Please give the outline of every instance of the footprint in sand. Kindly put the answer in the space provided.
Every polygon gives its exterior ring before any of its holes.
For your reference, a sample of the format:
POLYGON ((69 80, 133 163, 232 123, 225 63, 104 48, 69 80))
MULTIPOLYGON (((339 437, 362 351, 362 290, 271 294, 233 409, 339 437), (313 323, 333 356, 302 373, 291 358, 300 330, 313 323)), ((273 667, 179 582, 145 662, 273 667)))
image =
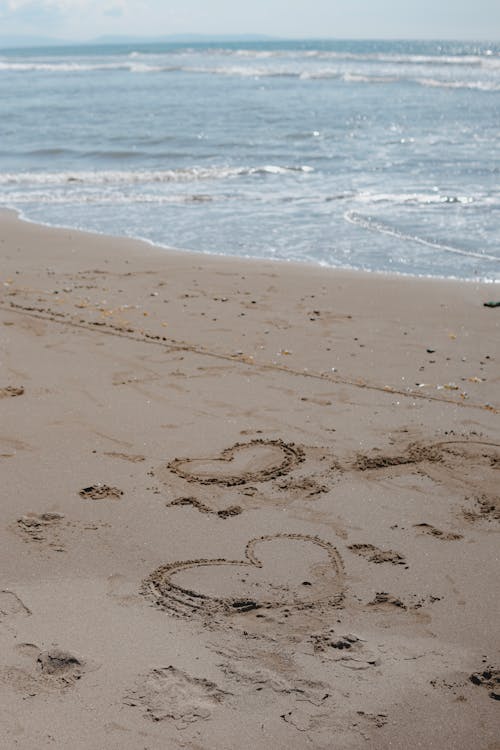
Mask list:
MULTIPOLYGON (((440 444, 442 452, 442 463, 447 474, 446 479, 451 484, 457 483, 467 489, 476 496, 494 500, 499 504, 500 466, 500 445, 484 441, 449 441, 440 444)), ((441 475, 438 471, 436 478, 440 481, 441 475)), ((430 472, 430 476, 434 479, 434 474, 430 472)))
POLYGON ((382 550, 371 544, 358 544, 349 545, 348 549, 360 556, 371 562, 378 564, 387 562, 398 565, 406 565, 406 560, 403 555, 393 550, 382 550))
POLYGON ((206 679, 196 678, 183 671, 172 666, 154 669, 148 674, 140 679, 136 688, 127 693, 124 699, 124 705, 142 708, 145 716, 156 722, 167 720, 172 721, 178 729, 184 729, 189 725, 199 720, 205 720, 209 718, 216 707, 223 703, 229 694, 223 691, 214 683, 206 679))
POLYGON ((63 514, 46 512, 41 514, 29 513, 17 519, 15 529, 25 541, 39 543, 49 543, 50 547, 57 551, 65 551, 60 539, 61 523, 64 518, 63 514))
POLYGON ((110 451, 102 453, 103 455, 114 458, 116 458, 127 461, 133 463, 139 463, 145 461, 145 456, 138 454, 129 454, 121 452, 110 451))
POLYGON ((108 499, 112 499, 116 500, 121 498, 124 494, 122 490, 116 487, 109 486, 105 484, 98 483, 81 489, 78 494, 83 498, 95 500, 108 499))
POLYGON ((408 609, 407 605, 399 598, 386 592, 377 592, 373 600, 368 603, 369 606, 378 611, 404 610, 408 609))
POLYGON ((364 640, 353 634, 349 634, 341 636, 336 635, 332 629, 328 633, 312 634, 310 638, 313 645, 314 653, 318 655, 322 658, 334 661, 347 668, 354 670, 365 670, 375 666, 379 666, 381 662, 379 654, 372 651, 367 647, 364 640))
POLYGON ((235 505, 228 506, 220 510, 216 510, 210 507, 195 497, 187 496, 189 497, 179 497, 170 502, 166 503, 166 507, 191 507, 204 514, 215 516, 222 519, 230 518, 241 514, 243 510, 241 506, 235 505))
POLYGON ((4 398, 20 396, 24 394, 25 390, 23 386, 18 387, 12 386, 8 386, 4 387, 0 387, 0 399, 4 398))
POLYGON ((30 643, 23 643, 16 646, 15 651, 28 662, 28 666, 24 667, 16 666, 0 666, 0 681, 17 691, 32 696, 57 690, 63 690, 72 686, 88 671, 97 668, 97 664, 90 663, 56 646, 46 650, 40 649, 37 645, 30 643))
POLYGON ((418 524, 414 524, 414 528, 416 528, 422 533, 444 541, 456 541, 462 539, 464 536, 458 533, 449 532, 445 532, 439 529, 428 523, 423 522, 418 524))
POLYGON ((500 520, 500 495, 492 496, 482 495, 480 496, 466 499, 471 500, 471 506, 462 510, 463 515, 466 520, 471 522, 482 521, 492 522, 500 520))
POLYGON ((47 512, 39 514, 31 512, 18 518, 11 528, 23 541, 33 544, 41 550, 52 552, 63 553, 67 551, 67 543, 70 550, 78 540, 82 538, 82 532, 94 532, 109 525, 101 522, 91 522, 83 524, 66 520, 65 516, 59 513, 47 512), (71 545, 68 538, 71 538, 71 545))
POLYGON ((22 601, 16 593, 8 590, 0 590, 0 626, 4 623, 10 623, 11 620, 20 617, 25 617, 31 615, 31 612, 22 601))
POLYGON ((422 609, 431 604, 441 601, 441 597, 432 595, 433 594, 421 596, 414 594, 409 595, 405 602, 398 597, 387 592, 377 592, 373 600, 367 603, 367 607, 376 612, 388 614, 395 613, 411 613, 421 621, 429 621, 430 615, 422 609))
POLYGON ((344 585, 343 566, 339 553, 331 544, 311 536, 295 534, 277 534, 251 540, 246 547, 243 560, 203 559, 169 563, 157 569, 143 583, 141 592, 161 608, 177 616, 189 617, 195 614, 202 616, 226 615, 248 612, 255 609, 288 607, 303 609, 321 605, 337 606, 343 601, 344 585))
POLYGON ((314 498, 324 493, 329 492, 330 488, 329 486, 320 482, 313 477, 305 476, 306 477, 288 478, 278 483, 278 488, 283 491, 286 492, 288 497, 298 497, 308 499, 314 498))
POLYGON ((488 667, 480 672, 472 674, 469 679, 474 685, 481 686, 488 690, 490 697, 495 700, 500 700, 500 670, 492 667, 488 667))
POLYGON ((302 449, 290 443, 286 443, 280 440, 269 440, 257 439, 247 443, 237 443, 231 447, 224 450, 219 456, 211 458, 177 458, 170 462, 166 468, 188 481, 204 484, 218 484, 228 486, 234 486, 244 484, 248 482, 260 482, 267 481, 286 474, 304 460, 304 453, 302 449))

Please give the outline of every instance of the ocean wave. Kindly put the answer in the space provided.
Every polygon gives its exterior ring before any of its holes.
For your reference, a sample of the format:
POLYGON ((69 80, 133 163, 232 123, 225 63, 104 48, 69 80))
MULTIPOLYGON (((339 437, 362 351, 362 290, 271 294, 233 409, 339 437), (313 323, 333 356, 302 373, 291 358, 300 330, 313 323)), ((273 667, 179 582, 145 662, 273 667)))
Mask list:
POLYGON ((247 77, 262 78, 260 77, 272 78, 277 77, 300 78, 303 72, 297 68, 286 68, 282 67, 278 68, 266 67, 236 66, 181 66, 182 72, 210 75, 217 75, 247 77))
POLYGON ((430 55, 373 53, 374 54, 351 54, 343 56, 345 59, 371 62, 386 63, 396 65, 438 66, 442 65, 447 66, 480 66, 487 65, 492 58, 475 55, 430 55))
POLYGON ((196 205, 212 202, 217 199, 213 195, 199 194, 180 194, 160 195, 156 193, 134 193, 133 197, 126 193, 87 191, 80 190, 74 191, 53 190, 48 192, 41 191, 13 192, 0 197, 1 202, 15 207, 22 205, 111 205, 150 204, 163 205, 167 204, 196 205))
POLYGON ((183 169, 159 170, 116 171, 112 170, 96 171, 74 171, 45 173, 33 172, 0 173, 0 186, 21 185, 27 186, 48 185, 68 185, 72 184, 99 185, 136 184, 186 182, 228 178, 242 176, 269 175, 281 175, 293 173, 306 173, 313 172, 314 168, 306 165, 296 166, 264 165, 253 167, 232 167, 226 166, 216 167, 195 167, 183 169))
POLYGON ((296 78, 302 80, 332 80, 339 79, 348 84, 388 84, 407 83, 416 84, 426 87, 460 89, 468 89, 487 92, 500 90, 500 82, 491 79, 479 80, 451 80, 446 78, 418 77, 406 74, 382 73, 371 73, 354 71, 344 71, 338 68, 328 67, 316 69, 312 68, 304 70, 292 68, 275 68, 234 66, 198 67, 183 66, 179 69, 187 73, 262 78, 296 78))
POLYGON ((368 230, 390 236, 400 240, 412 242, 441 251, 474 258, 500 263, 500 256, 495 256, 484 253, 470 251, 453 246, 425 239, 416 235, 408 234, 385 223, 372 217, 363 215, 353 211, 348 211, 344 213, 344 219, 351 224, 356 225, 368 230))
POLYGON ((181 66, 165 65, 154 65, 136 62, 98 62, 92 63, 70 62, 20 62, 0 61, 0 73, 4 72, 25 73, 37 72, 52 73, 71 73, 109 71, 122 71, 136 73, 150 73, 173 72, 181 70, 181 66))
POLYGON ((492 81, 478 81, 456 80, 454 81, 430 78, 420 78, 415 81, 423 86, 438 88, 461 89, 467 89, 483 91, 500 91, 500 81, 499 83, 492 81))
MULTIPOLYGON (((500 53, 487 49, 481 54, 424 54, 371 52, 359 53, 340 51, 313 49, 307 50, 295 49, 263 50, 216 48, 212 48, 205 51, 208 55, 217 55, 247 59, 280 59, 285 58, 308 59, 386 63, 397 65, 426 65, 500 67, 500 53)), ((185 50, 180 50, 181 55, 185 50)))
POLYGON ((417 84, 426 87, 452 89, 467 89, 487 92, 500 90, 500 83, 489 80, 480 81, 476 80, 455 80, 431 78, 415 78, 411 76, 377 75, 352 73, 348 72, 342 75, 342 80, 347 83, 386 84, 399 83, 404 82, 417 84))
MULTIPOLYGON (((230 64, 222 65, 182 65, 162 64, 157 61, 145 62, 134 57, 117 61, 70 62, 30 60, 24 62, 0 60, 0 73, 44 73, 65 74, 107 72, 122 72, 141 75, 178 73, 250 78, 294 78, 304 80, 331 80, 340 79, 347 84, 390 84, 406 82, 432 88, 459 89, 467 89, 485 92, 500 91, 500 83, 493 70, 485 71, 485 78, 473 79, 441 77, 436 75, 435 68, 430 76, 416 76, 407 69, 389 68, 378 70, 376 65, 370 71, 362 67, 357 71, 354 65, 352 70, 345 70, 345 66, 305 66, 298 61, 282 65, 253 65, 249 64, 235 65, 230 64)), ((384 56, 352 55, 345 53, 318 53, 317 59, 355 60, 367 62, 368 60, 391 64, 413 56, 384 56)), ((485 62, 491 66, 498 64, 500 70, 500 61, 495 58, 485 62)), ((444 58, 435 57, 436 65, 444 58)), ((420 63, 424 65, 424 57, 420 63)))

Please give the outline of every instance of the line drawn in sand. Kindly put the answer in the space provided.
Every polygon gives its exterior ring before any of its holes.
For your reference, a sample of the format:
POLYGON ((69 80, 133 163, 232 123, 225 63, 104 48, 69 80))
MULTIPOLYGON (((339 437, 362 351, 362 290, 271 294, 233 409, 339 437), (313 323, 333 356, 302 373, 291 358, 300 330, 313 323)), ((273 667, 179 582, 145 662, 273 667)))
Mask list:
POLYGON ((191 560, 169 563, 155 570, 142 584, 141 593, 162 609, 180 617, 227 615, 249 612, 253 610, 289 607, 301 610, 322 606, 340 606, 344 596, 343 562, 334 546, 316 537, 298 534, 275 534, 250 540, 245 549, 244 560, 229 560, 224 558, 191 560))

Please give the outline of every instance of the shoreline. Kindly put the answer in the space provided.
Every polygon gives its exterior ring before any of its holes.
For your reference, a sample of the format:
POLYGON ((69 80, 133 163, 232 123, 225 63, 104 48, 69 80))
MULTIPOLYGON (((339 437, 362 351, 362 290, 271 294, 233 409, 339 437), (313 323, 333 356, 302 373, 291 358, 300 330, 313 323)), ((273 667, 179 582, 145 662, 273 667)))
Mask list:
POLYGON ((0 207, 0 213, 14 213, 20 221, 49 229, 68 231, 141 243, 166 252, 187 254, 204 257, 216 257, 253 262, 267 262, 281 264, 289 264, 293 266, 320 269, 329 271, 365 274, 386 277, 415 279, 473 284, 493 285, 500 284, 500 279, 476 278, 463 278, 451 276, 444 276, 404 273, 405 272, 363 269, 346 266, 332 266, 320 263, 314 263, 308 260, 303 261, 281 258, 270 258, 255 256, 246 256, 230 255, 209 251, 205 252, 186 248, 177 248, 173 246, 161 244, 147 238, 123 235, 116 235, 98 231, 78 228, 67 225, 52 224, 29 218, 21 209, 14 207, 0 207))
POLYGON ((0 460, 3 495, 0 516, 0 745, 20 750, 73 748, 231 750, 238 746, 255 750, 331 750, 333 737, 341 748, 438 747, 493 749, 500 733, 497 577, 500 449, 498 376, 500 317, 482 304, 491 298, 491 284, 389 275, 167 250, 146 242, 36 224, 0 210, 0 460))

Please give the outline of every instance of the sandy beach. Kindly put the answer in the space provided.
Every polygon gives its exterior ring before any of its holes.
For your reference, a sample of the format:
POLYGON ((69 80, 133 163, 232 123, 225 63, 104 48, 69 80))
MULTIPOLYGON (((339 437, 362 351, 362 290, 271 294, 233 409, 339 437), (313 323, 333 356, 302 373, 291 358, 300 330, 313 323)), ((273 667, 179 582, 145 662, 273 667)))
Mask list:
POLYGON ((499 548, 500 494, 500 311, 483 305, 499 298, 499 286, 368 274, 266 261, 250 261, 169 251, 135 241, 38 226, 0 212, 0 747, 7 749, 218 750, 405 748, 500 749, 499 548))

